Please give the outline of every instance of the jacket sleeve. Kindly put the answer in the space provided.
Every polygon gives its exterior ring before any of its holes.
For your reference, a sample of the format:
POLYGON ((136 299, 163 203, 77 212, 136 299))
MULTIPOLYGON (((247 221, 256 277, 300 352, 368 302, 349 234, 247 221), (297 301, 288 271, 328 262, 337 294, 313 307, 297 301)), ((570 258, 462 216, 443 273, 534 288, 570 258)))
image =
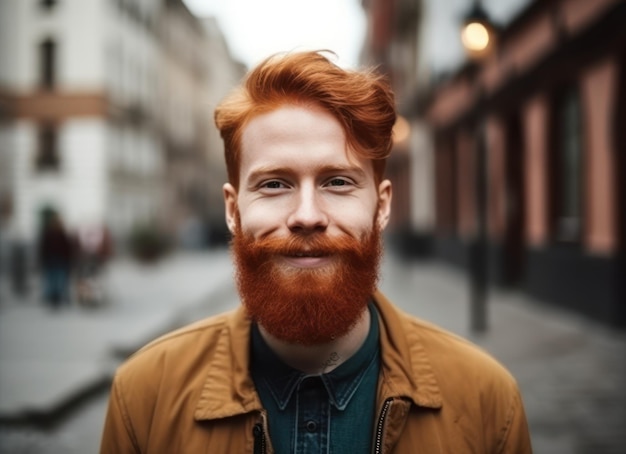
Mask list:
POLYGON ((518 389, 516 388, 512 396, 512 400, 502 432, 502 437, 497 450, 497 454, 532 454, 532 450, 529 430, 522 400, 518 389))
POLYGON ((100 454, 138 454, 141 452, 137 442, 120 388, 117 378, 113 383, 109 399, 107 414, 105 420, 100 449, 100 454))

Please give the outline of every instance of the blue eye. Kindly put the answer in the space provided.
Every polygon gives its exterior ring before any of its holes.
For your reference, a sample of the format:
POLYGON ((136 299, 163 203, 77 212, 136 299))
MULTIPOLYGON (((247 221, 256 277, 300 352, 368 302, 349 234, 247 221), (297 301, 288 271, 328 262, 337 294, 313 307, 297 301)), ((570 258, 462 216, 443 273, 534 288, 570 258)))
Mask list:
POLYGON ((349 184, 349 182, 344 179, 339 178, 335 178, 331 180, 330 180, 328 184, 331 186, 345 186, 349 184))
POLYGON ((265 188, 274 189, 278 189, 284 187, 284 186, 281 182, 273 180, 274 181, 269 181, 263 184, 262 186, 265 188))

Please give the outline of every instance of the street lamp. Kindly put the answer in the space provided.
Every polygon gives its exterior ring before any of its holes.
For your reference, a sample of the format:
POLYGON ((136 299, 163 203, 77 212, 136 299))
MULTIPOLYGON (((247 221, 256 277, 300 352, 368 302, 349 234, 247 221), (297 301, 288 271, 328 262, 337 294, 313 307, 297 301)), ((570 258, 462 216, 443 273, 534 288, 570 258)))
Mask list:
MULTIPOLYGON (((477 84, 476 110, 476 120, 474 130, 474 141, 476 149, 476 174, 475 174, 477 230, 469 249, 470 311, 470 328, 473 333, 480 333, 487 331, 487 296, 489 263, 488 258, 487 217, 487 183, 485 125, 483 116, 484 102, 484 94, 481 87, 477 84)), ((492 52, 495 46, 495 29, 486 12, 483 8, 480 0, 474 0, 472 7, 464 17, 461 29, 461 40, 468 56, 475 63, 482 61, 492 52)))
POLYGON ((489 55, 495 46, 496 30, 488 15, 484 9, 481 0, 474 0, 471 8, 464 17, 461 30, 461 41, 468 55, 471 60, 479 60, 489 55))

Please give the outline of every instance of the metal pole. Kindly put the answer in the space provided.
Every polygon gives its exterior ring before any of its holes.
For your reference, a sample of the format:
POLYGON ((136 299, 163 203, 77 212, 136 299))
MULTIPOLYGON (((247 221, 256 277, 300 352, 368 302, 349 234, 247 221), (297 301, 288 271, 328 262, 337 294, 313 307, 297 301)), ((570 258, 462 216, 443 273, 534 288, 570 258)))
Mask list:
POLYGON ((470 275, 471 287, 470 294, 471 302, 470 327, 472 332, 477 334, 486 332, 488 328, 487 299, 488 271, 487 232, 486 226, 487 222, 487 206, 486 202, 487 190, 486 147, 484 133, 484 122, 480 120, 476 134, 476 197, 477 229, 475 237, 470 247, 470 275))

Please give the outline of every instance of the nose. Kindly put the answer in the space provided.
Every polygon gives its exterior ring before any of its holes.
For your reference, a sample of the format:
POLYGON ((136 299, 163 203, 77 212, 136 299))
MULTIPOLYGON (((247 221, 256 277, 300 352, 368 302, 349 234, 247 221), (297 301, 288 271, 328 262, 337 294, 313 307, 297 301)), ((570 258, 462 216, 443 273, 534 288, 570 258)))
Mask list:
POLYGON ((316 193, 315 189, 305 187, 300 190, 297 196, 296 205, 290 214, 287 221, 289 230, 293 232, 324 231, 328 225, 328 217, 320 202, 320 195, 316 193))

